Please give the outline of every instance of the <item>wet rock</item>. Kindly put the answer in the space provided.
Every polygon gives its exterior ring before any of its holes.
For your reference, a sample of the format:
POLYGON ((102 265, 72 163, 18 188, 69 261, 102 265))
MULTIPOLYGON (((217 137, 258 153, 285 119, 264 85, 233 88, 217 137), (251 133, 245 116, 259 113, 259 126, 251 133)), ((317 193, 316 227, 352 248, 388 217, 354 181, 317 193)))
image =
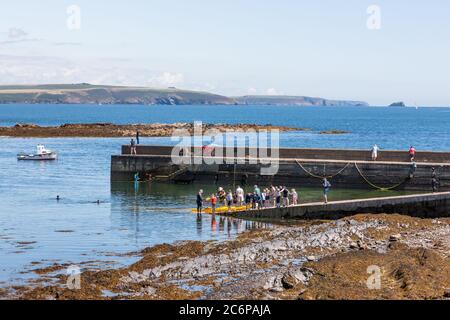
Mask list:
POLYGON ((358 248, 358 244, 355 242, 351 242, 349 246, 350 249, 357 249, 358 248))
POLYGON ((280 275, 276 275, 278 276, 271 276, 266 282, 263 287, 263 289, 268 290, 275 292, 280 292, 284 289, 282 281, 282 276, 280 275))
POLYGON ((450 298, 450 289, 446 289, 444 292, 444 297, 446 298, 450 298))
POLYGON ((284 275, 283 276, 281 280, 282 284, 285 289, 292 289, 298 282, 296 278, 294 277, 289 273, 288 273, 284 275))
POLYGON ((393 242, 398 241, 401 239, 401 234, 393 234, 395 235, 391 235, 389 239, 389 241, 393 242))
POLYGON ((155 295, 156 293, 156 289, 152 287, 144 287, 146 288, 142 288, 141 293, 141 294, 146 295, 155 295))

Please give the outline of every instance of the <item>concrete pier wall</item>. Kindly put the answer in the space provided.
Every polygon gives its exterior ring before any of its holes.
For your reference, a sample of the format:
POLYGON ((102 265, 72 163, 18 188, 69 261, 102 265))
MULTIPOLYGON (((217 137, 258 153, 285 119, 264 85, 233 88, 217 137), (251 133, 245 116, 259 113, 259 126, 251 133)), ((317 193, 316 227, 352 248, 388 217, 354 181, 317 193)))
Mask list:
POLYGON ((327 204, 321 203, 313 203, 305 204, 283 208, 272 208, 257 210, 253 210, 232 214, 236 217, 250 219, 336 219, 360 213, 396 213, 425 218, 446 217, 450 217, 450 191, 445 193, 425 194, 404 196, 341 201, 331 202, 327 204))
MULTIPOLYGON (((337 160, 360 161, 371 161, 371 150, 335 149, 318 149, 286 148, 280 148, 278 157, 284 159, 301 159, 324 160, 337 160)), ((450 152, 441 152, 417 151, 415 161, 429 163, 450 163, 450 152)), ((380 150, 378 156, 378 161, 397 162, 409 162, 409 155, 407 150, 402 151, 396 150, 380 150)), ((171 146, 155 146, 137 145, 137 155, 161 155, 170 156, 173 149, 171 146)), ((257 154, 254 148, 233 148, 235 155, 242 153, 246 155, 257 154)), ((122 146, 121 154, 124 155, 130 154, 130 145, 122 146)), ((201 149, 193 146, 190 150, 193 155, 195 151, 201 149)), ((272 156, 269 148, 266 153, 270 156, 272 156)))
MULTIPOLYGON (((235 160, 246 161, 241 164, 217 164, 211 165, 203 164, 177 165, 173 164, 170 155, 172 147, 156 147, 142 146, 140 151, 145 150, 147 154, 112 156, 111 165, 111 181, 133 181, 133 176, 137 171, 143 179, 146 173, 150 173, 154 177, 168 177, 175 182, 191 182, 195 181, 221 184, 225 185, 234 183, 244 185, 258 184, 266 186, 271 185, 304 186, 321 187, 321 180, 314 176, 334 176, 330 180, 334 188, 342 188, 375 189, 371 184, 384 188, 396 186, 396 190, 409 190, 432 191, 431 180, 431 167, 435 168, 440 184, 440 191, 450 191, 450 153, 428 153, 426 162, 417 162, 417 168, 414 173, 414 177, 410 180, 411 163, 407 161, 397 161, 399 162, 357 160, 353 150, 334 150, 334 157, 343 158, 345 154, 350 154, 349 159, 314 159, 279 158, 279 167, 276 175, 263 175, 261 169, 267 165, 249 163, 249 158, 234 158, 232 162, 235 160)), ((312 149, 280 149, 280 155, 298 155, 310 153, 312 149)), ((328 153, 331 158, 331 150, 322 150, 321 156, 328 153)), ((127 151, 125 146, 123 151, 127 151)))

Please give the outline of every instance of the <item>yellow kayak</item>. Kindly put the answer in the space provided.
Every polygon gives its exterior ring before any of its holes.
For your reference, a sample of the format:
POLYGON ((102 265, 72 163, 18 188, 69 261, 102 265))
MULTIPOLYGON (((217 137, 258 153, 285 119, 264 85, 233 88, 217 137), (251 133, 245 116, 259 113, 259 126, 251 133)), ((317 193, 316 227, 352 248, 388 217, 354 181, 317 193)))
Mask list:
MULTIPOLYGON (((245 211, 247 210, 247 206, 231 206, 230 208, 230 212, 240 212, 245 211)), ((217 214, 223 213, 227 213, 229 212, 229 208, 226 206, 221 206, 223 207, 218 207, 216 208, 215 213, 219 213, 217 214)), ((212 214, 212 208, 208 207, 202 209, 202 213, 212 214)), ((197 213, 197 209, 193 208, 192 211, 192 213, 197 213)))

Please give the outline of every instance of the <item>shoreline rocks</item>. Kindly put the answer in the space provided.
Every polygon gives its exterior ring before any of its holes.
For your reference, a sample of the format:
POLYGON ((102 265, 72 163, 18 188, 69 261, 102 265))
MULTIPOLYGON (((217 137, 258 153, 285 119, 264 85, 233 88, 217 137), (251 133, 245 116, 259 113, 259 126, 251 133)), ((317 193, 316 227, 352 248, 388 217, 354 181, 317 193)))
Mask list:
POLYGON ((444 299, 450 286, 450 218, 424 219, 392 214, 361 214, 335 221, 308 221, 298 222, 290 226, 274 225, 272 229, 250 231, 239 235, 236 239, 219 242, 184 241, 170 245, 166 244, 154 246, 141 251, 141 259, 128 267, 99 271, 86 271, 81 274, 82 288, 76 291, 65 289, 66 275, 62 274, 57 277, 60 283, 17 288, 15 297, 23 299, 111 299, 102 292, 109 292, 119 299, 333 299, 444 299), (366 284, 373 266, 382 270, 381 289, 372 291, 366 284))
MULTIPOLYGON (((121 125, 109 123, 92 123, 88 124, 65 124, 58 126, 41 126, 33 124, 19 124, 9 127, 0 127, 0 136, 19 137, 134 137, 138 130, 141 137, 170 137, 177 130, 182 130, 191 135, 194 133, 194 123, 184 123, 162 124, 157 123, 151 124, 131 124, 121 125)), ((278 130, 282 132, 293 131, 307 131, 310 129, 284 126, 279 126, 268 124, 263 125, 251 124, 202 124, 202 132, 204 133, 210 130, 214 130, 220 132, 232 131, 243 132, 251 130, 278 130)))

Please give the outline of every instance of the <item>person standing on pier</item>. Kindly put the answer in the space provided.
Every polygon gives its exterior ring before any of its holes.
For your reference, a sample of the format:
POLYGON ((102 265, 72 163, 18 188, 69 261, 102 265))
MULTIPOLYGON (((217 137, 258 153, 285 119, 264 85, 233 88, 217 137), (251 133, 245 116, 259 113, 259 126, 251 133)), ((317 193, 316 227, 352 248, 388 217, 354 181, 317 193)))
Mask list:
POLYGON ((281 192, 283 200, 282 204, 284 207, 288 207, 289 205, 289 197, 290 193, 287 187, 283 186, 280 188, 282 188, 281 192))
POLYGON ((323 192, 325 204, 328 203, 328 194, 331 187, 331 183, 326 179, 328 178, 324 178, 323 181, 322 185, 323 187, 323 192))
POLYGON ((411 163, 412 162, 415 160, 415 155, 416 151, 414 147, 412 145, 409 150, 409 155, 411 163))
POLYGON ((242 206, 242 205, 244 202, 244 191, 239 185, 236 190, 236 194, 237 206, 242 206))
POLYGON ((203 191, 204 190, 200 189, 197 195, 196 201, 197 205, 197 213, 199 216, 202 212, 203 202, 203 191))
POLYGON ((293 189, 291 190, 292 200, 292 205, 297 205, 298 203, 298 195, 295 189, 293 189))
POLYGON ((262 205, 262 197, 260 188, 256 185, 254 187, 254 194, 256 205, 257 203, 260 208, 262 205))
POLYGON ((134 139, 132 138, 130 141, 130 151, 131 155, 135 155, 137 154, 136 149, 136 143, 134 139))
POLYGON ((212 213, 214 215, 216 210, 217 198, 215 194, 213 193, 210 198, 211 203, 212 213))
POLYGON ((136 142, 138 146, 140 143, 140 133, 137 129, 136 134, 136 142))
POLYGON ((433 178, 432 179, 432 192, 435 193, 439 191, 439 182, 437 178, 435 177, 433 178))
POLYGON ((228 209, 228 213, 231 213, 231 207, 233 204, 233 194, 231 190, 230 189, 226 196, 226 201, 228 209))
POLYGON ((378 156, 379 147, 375 144, 372 149, 372 161, 376 161, 378 156))

